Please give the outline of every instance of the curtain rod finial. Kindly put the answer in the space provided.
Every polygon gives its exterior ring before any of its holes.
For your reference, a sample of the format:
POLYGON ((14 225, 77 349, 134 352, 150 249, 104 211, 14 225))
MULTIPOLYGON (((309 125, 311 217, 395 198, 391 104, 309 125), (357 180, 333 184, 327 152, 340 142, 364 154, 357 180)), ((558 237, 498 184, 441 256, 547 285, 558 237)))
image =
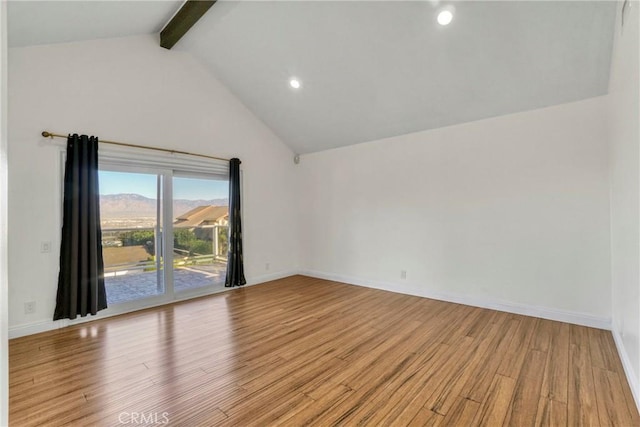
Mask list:
POLYGON ((41 135, 44 137, 53 137, 53 135, 47 131, 42 131, 41 135))

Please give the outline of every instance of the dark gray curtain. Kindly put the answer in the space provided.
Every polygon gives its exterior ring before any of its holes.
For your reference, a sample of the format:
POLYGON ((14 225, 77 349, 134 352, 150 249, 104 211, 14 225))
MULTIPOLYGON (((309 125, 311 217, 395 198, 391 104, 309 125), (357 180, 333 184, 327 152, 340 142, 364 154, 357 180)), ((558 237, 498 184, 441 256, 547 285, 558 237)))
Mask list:
POLYGON ((63 222, 56 308, 54 314, 54 320, 66 318, 74 319, 79 315, 83 317, 89 314, 95 315, 98 311, 107 308, 107 302, 104 281, 104 267, 102 254, 99 203, 98 166, 98 138, 75 134, 68 136, 65 168, 64 187, 63 222))
POLYGON ((230 159, 229 184, 229 233, 228 256, 225 286, 229 287, 246 285, 246 281, 244 275, 242 241, 241 212, 240 181, 240 167, 241 161, 236 158, 230 159))

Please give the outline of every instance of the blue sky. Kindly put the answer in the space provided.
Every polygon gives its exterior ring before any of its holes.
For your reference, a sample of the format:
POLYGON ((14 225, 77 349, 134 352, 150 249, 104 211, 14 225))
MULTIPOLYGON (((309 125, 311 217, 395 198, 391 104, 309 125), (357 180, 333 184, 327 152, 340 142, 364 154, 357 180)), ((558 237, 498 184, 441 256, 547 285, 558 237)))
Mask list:
MULTIPOLYGON (((99 177, 100 193, 104 195, 113 194, 129 193, 138 194, 152 199, 156 199, 156 175, 151 174, 120 172, 100 171, 99 177)), ((198 178, 184 178, 178 177, 173 179, 173 187, 174 199, 182 199, 195 200, 199 199, 208 200, 228 197, 228 181, 209 180, 198 178)))

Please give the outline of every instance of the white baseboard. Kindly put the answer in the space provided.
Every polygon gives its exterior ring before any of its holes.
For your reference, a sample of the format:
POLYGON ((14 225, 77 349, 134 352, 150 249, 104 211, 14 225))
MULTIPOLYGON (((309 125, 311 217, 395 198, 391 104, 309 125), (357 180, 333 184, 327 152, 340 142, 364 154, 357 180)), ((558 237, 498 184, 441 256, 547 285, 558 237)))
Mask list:
MULTIPOLYGON (((101 312, 100 314, 72 320, 65 319, 57 321, 49 320, 42 320, 31 323, 18 325, 9 327, 8 335, 10 339, 31 335, 63 328, 69 326, 78 324, 102 319, 127 313, 115 311, 108 313, 101 312)), ((252 286, 298 274, 298 271, 284 271, 248 278, 246 286, 252 286)), ((164 305, 185 300, 195 296, 189 296, 185 298, 151 304, 139 307, 140 310, 164 305)), ((236 290, 240 288, 226 288, 221 290, 217 290, 208 294, 198 295, 194 297, 210 295, 221 292, 236 290)))
MULTIPOLYGON (((577 313, 496 300, 482 299, 457 294, 437 292, 405 286, 401 286, 395 283, 370 280, 309 270, 301 271, 286 271, 253 277, 248 280, 246 286, 252 286, 298 274, 360 286, 417 296, 489 309, 565 322, 602 329, 611 330, 611 322, 610 318, 604 318, 581 313, 577 313)), ((60 321, 42 321, 26 324, 9 327, 9 339, 62 328, 70 325, 100 319, 108 316, 77 319, 73 321, 64 320, 60 321)))
POLYGON ((280 272, 273 273, 257 276, 247 280, 246 286, 250 286, 258 284, 263 284, 263 283, 288 277, 298 274, 300 273, 296 270, 292 270, 288 271, 280 272))
POLYGON ((67 322, 61 321, 41 321, 25 324, 9 327, 8 333, 9 339, 45 332, 61 328, 67 326, 67 322))
POLYGON ((579 313, 504 301, 473 297, 457 294, 432 291, 389 282, 376 281, 310 270, 303 270, 299 274, 317 278, 335 281, 355 285, 422 297, 443 301, 506 312, 558 321, 607 330, 611 330, 611 319, 587 314, 579 313))
POLYGON ((638 410, 640 411, 640 385, 634 371, 628 354, 624 346, 622 338, 618 332, 616 327, 612 327, 612 333, 624 370, 625 374, 633 395, 638 410))

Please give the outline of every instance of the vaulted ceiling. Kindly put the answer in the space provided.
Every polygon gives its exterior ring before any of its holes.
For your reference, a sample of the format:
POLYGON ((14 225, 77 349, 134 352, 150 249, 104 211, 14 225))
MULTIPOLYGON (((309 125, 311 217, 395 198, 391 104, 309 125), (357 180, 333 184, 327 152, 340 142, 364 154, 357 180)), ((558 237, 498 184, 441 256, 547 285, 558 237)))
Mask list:
POLYGON ((119 37, 158 33, 168 21, 182 5, 183 0, 149 1, 36 1, 8 0, 8 40, 11 47, 79 41, 103 38, 119 37))
MULTIPOLYGON (((311 152, 599 96, 607 93, 616 4, 608 1, 471 1, 467 2, 341 1, 218 1, 173 49, 186 51, 198 58, 256 115, 298 153, 311 152), (447 26, 438 25, 435 17, 443 7, 453 8, 454 20, 447 26), (299 89, 292 88, 288 82, 295 77, 302 83, 299 89)), ((156 2, 13 2, 9 6, 9 44, 19 46, 158 32, 183 2, 170 1, 156 2)))

